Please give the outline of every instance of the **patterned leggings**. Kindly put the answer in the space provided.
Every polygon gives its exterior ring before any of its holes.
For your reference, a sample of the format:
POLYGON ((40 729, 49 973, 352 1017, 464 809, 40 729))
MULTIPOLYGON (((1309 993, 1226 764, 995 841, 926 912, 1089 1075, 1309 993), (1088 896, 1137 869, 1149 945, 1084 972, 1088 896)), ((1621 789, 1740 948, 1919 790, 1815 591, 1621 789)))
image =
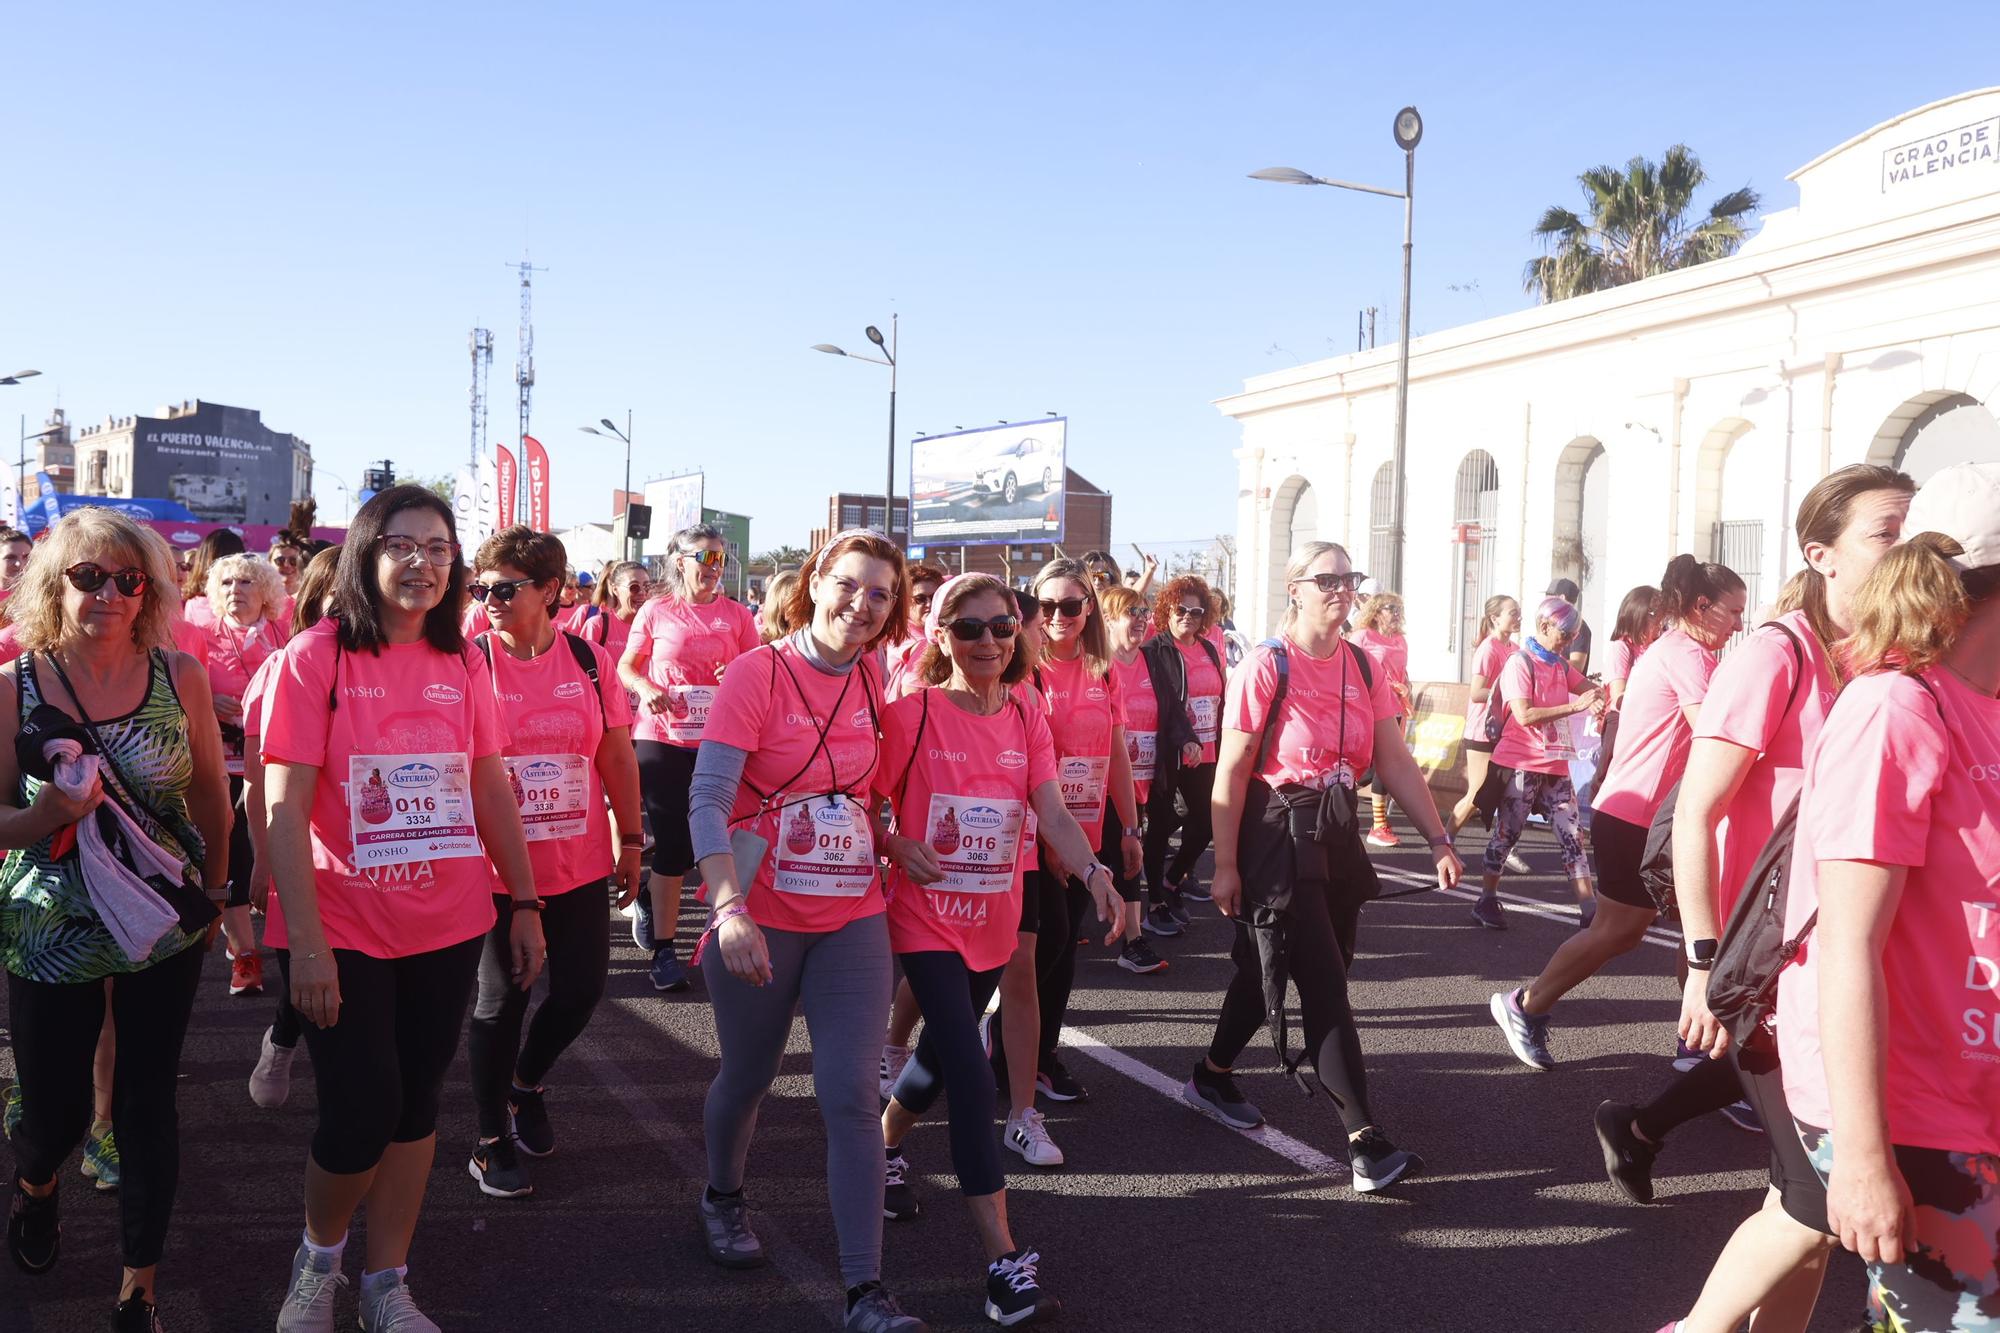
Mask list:
POLYGON ((1589 876, 1590 867, 1578 833, 1579 808, 1569 777, 1565 774, 1548 774, 1512 769, 1496 812, 1493 831, 1483 854, 1483 872, 1493 877, 1502 873, 1507 858, 1522 835, 1530 811, 1538 811, 1546 816, 1556 833, 1566 874, 1573 879, 1589 876))

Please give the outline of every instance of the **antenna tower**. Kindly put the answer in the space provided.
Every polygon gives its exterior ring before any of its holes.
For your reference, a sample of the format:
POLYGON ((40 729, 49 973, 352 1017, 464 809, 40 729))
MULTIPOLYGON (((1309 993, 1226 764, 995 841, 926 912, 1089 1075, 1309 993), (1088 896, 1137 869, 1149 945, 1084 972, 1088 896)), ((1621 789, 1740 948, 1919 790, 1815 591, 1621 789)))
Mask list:
POLYGON ((470 463, 476 471, 485 454, 487 438, 488 391, 489 375, 494 349, 494 340, 491 331, 476 327, 471 333, 470 343, 472 363, 470 410, 470 463))
POLYGON ((531 398, 534 383, 532 309, 532 273, 547 269, 534 267, 525 256, 518 264, 509 263, 508 267, 517 268, 520 278, 520 319, 515 380, 518 388, 518 432, 514 448, 517 476, 517 514, 526 516, 529 505, 529 487, 522 442, 530 432, 531 398))

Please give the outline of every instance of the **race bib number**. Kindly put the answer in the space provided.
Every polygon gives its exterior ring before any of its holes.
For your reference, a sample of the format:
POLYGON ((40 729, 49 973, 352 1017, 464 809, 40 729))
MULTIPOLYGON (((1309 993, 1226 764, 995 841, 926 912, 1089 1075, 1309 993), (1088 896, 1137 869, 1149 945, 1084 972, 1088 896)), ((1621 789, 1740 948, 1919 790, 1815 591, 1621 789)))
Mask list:
POLYGON ((1569 761, 1577 758, 1578 754, 1573 741, 1571 726, 1572 717, 1567 716, 1554 719, 1544 724, 1545 756, 1551 760, 1569 761))
POLYGON ((700 741, 719 687, 708 685, 667 685, 666 690, 666 729, 669 737, 676 740, 700 741))
POLYGON ((871 824, 860 804, 845 796, 819 796, 788 806, 780 814, 772 883, 778 891, 805 895, 857 898, 865 894, 878 871, 871 824))
POLYGON ((1087 828, 1094 827, 1101 822, 1109 767, 1109 758, 1072 756, 1061 759, 1059 767, 1059 785, 1066 809, 1077 822, 1087 828))
POLYGON ((926 887, 928 892, 1003 893, 1012 890, 1022 841, 1024 807, 1021 801, 939 794, 931 798, 927 826, 928 841, 940 864, 944 878, 926 887))
POLYGON ((471 800, 468 757, 462 752, 406 755, 350 755, 347 791, 353 847, 353 864, 358 868, 482 855, 471 800))
POLYGON ((576 754, 542 754, 509 757, 506 761, 510 786, 520 809, 527 840, 531 843, 584 836, 587 826, 590 766, 586 757, 576 754))
POLYGON ((1206 745, 1215 743, 1219 737, 1219 724, 1221 699, 1216 696, 1198 696, 1188 699, 1188 712, 1197 738, 1206 745))
POLYGON ((1150 781, 1155 777, 1157 746, 1157 733, 1152 731, 1130 731, 1126 732, 1128 755, 1134 781, 1150 781))

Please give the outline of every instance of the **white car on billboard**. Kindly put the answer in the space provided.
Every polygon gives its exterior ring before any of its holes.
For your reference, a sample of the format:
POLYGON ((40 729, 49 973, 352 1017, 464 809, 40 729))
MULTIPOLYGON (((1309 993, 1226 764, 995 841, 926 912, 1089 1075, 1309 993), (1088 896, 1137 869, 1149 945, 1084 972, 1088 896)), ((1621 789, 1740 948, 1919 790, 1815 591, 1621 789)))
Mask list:
POLYGON ((1023 485, 1037 486, 1045 493, 1054 490, 1063 462, 1059 449, 1033 436, 1026 436, 1007 444, 998 445, 978 466, 974 480, 974 488, 977 493, 996 496, 1006 505, 1015 504, 1023 485))

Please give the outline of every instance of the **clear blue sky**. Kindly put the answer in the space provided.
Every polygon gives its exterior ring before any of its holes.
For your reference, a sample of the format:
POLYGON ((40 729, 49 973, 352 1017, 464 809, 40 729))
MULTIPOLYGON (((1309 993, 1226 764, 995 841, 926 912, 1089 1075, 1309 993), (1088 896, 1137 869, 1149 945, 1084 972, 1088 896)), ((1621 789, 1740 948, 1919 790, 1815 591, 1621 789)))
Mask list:
POLYGON ((1577 171, 1687 141, 1723 189, 1750 182, 1775 210, 1796 202, 1785 174, 1879 119, 1992 81, 1989 0, 1942 0, 1903 12, 1854 3, 1752 5, 1676 15, 1599 6, 1586 17, 1489 4, 618 4, 17 5, 0 59, 6 205, 0 229, 0 372, 33 365, 46 377, 0 393, 0 414, 37 420, 57 399, 83 424, 193 396, 262 409, 268 424, 309 438, 322 467, 355 482, 365 459, 391 456, 405 471, 446 472, 466 455, 469 328, 495 331, 493 438, 511 432, 517 284, 504 266, 529 246, 538 265, 536 434, 553 449, 556 525, 605 518, 623 460, 574 428, 634 409, 638 478, 705 466, 710 505, 753 514, 753 545, 803 540, 830 491, 880 486, 887 371, 809 352, 821 340, 862 348, 862 326, 903 315, 902 435, 1060 412, 1071 417, 1071 466, 1114 492, 1117 541, 1195 539, 1234 526, 1234 427, 1209 405, 1250 375, 1351 348, 1357 307, 1395 307, 1400 217, 1394 201, 1244 180, 1269 164, 1394 186, 1401 170, 1389 121, 1406 101, 1422 108, 1414 328, 1421 333, 1520 308, 1529 229, 1548 202, 1575 203, 1577 171))

